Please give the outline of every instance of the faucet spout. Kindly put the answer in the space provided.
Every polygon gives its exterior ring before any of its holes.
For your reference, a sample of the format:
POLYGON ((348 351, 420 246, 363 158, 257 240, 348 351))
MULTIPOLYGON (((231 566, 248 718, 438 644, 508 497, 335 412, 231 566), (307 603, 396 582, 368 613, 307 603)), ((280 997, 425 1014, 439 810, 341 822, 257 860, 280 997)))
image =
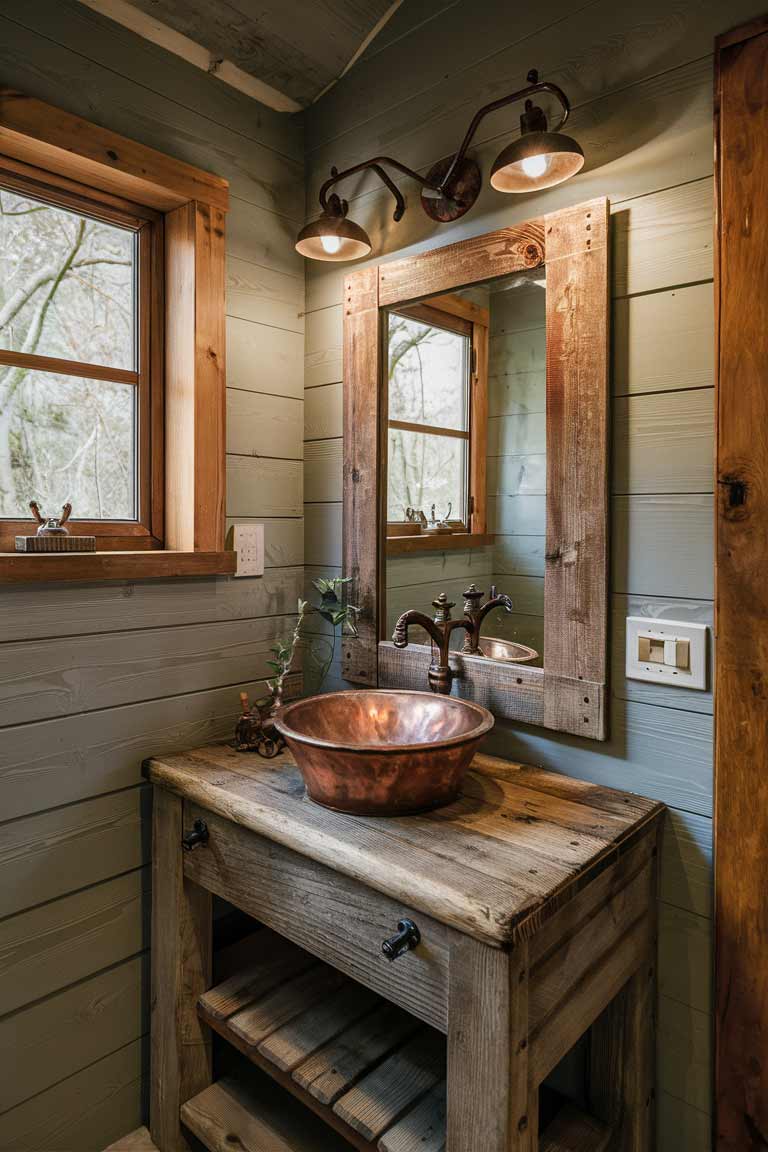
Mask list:
POLYGON ((418 610, 410 610, 402 614, 397 621, 393 634, 393 644, 399 648, 406 648, 409 642, 409 629, 411 625, 423 628, 428 634, 437 650, 437 658, 432 660, 428 672, 428 684, 432 691, 441 694, 450 694, 454 673, 449 664, 450 640, 452 632, 459 627, 470 631, 471 624, 466 618, 451 620, 450 611, 455 605, 448 601, 443 592, 433 603, 436 609, 436 616, 434 620, 418 610))
POLYGON ((485 605, 480 606, 483 595, 473 583, 464 593, 465 600, 464 607, 465 618, 468 622, 467 635, 464 643, 463 650, 466 654, 478 654, 480 650, 480 635, 483 622, 489 613, 498 608, 503 608, 506 613, 511 613, 513 609, 513 602, 508 595, 498 593, 495 585, 491 586, 489 598, 485 605))
POLYGON ((408 632, 411 625, 422 628, 427 632, 438 647, 442 644, 443 635, 438 625, 427 615, 417 610, 408 610, 399 617, 396 623, 392 639, 395 647, 404 648, 409 645, 408 632))
MULTIPOLYGON (((505 594, 492 595, 480 610, 478 620, 480 626, 489 613, 497 608, 503 608, 506 613, 512 613, 513 609, 513 602, 509 596, 505 594)), ((491 593, 495 592, 494 588, 491 593)))

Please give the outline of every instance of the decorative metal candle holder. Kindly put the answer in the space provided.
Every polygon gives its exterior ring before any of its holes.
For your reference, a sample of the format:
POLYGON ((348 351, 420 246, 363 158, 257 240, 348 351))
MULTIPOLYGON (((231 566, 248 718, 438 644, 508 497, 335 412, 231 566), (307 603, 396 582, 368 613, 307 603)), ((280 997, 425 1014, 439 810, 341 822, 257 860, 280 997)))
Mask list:
POLYGON ((72 503, 67 503, 63 506, 61 515, 47 518, 41 514, 38 503, 33 500, 29 505, 38 526, 35 534, 30 536, 15 536, 16 552, 53 553, 72 552, 95 552, 96 540, 94 535, 84 536, 71 535, 66 525, 72 513, 72 503))
POLYGON ((261 757, 272 759, 285 747, 285 740, 274 726, 274 718, 276 707, 274 700, 257 701, 251 706, 247 692, 240 692, 242 711, 237 723, 233 745, 237 751, 257 752, 261 757))

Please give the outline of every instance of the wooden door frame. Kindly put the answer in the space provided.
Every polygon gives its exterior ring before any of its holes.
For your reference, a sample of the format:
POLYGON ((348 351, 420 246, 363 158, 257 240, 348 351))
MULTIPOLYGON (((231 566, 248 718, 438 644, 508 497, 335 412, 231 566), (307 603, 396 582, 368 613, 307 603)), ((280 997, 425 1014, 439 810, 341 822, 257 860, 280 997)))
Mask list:
MULTIPOLYGON (((738 108, 726 124, 724 96, 728 69, 752 39, 768 33, 768 15, 721 35, 715 43, 715 318, 716 475, 715 700, 715 812, 714 816, 716 1021, 715 1082, 715 1146, 718 1152, 739 1152, 768 1147, 768 964, 768 894, 759 854, 768 841, 768 793, 764 777, 768 766, 768 625, 768 601, 762 569, 768 556, 768 538, 761 526, 768 516, 768 446, 764 436, 752 434, 768 408, 759 385, 760 359, 754 366, 735 340, 744 316, 743 343, 755 348, 749 332, 761 324, 744 309, 755 289, 738 292, 740 274, 746 284, 751 278, 746 264, 760 255, 759 232, 752 253, 747 246, 753 229, 767 233, 756 212, 747 228, 729 212, 726 148, 738 130, 738 108), (727 274, 728 296, 722 295, 727 274), (734 306, 735 318, 725 309, 734 306)), ((749 150, 749 125, 744 132, 749 150)))

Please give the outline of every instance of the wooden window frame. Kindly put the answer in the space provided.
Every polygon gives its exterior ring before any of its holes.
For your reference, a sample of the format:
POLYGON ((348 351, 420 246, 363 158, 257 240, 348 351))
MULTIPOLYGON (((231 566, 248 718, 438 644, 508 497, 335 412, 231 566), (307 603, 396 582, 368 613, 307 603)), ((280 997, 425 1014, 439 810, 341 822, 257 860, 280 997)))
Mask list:
POLYGON ((380 639, 385 607, 386 547, 386 486, 380 482, 387 445, 382 403, 384 358, 381 311, 452 292, 468 285, 546 266, 547 517, 544 586, 544 668, 507 664, 462 654, 458 686, 501 717, 598 740, 607 739, 607 638, 609 310, 609 202, 603 197, 408 258, 360 269, 346 277, 344 296, 343 382, 344 408, 343 571, 352 579, 346 594, 360 609, 357 635, 342 640, 342 676, 356 684, 426 688, 425 650, 416 645, 400 650, 380 639))
MULTIPOLYGON (((0 552, 0 583, 147 578, 234 573, 236 553, 225 550, 225 225, 228 202, 228 182, 14 90, 0 86, 0 180, 9 185, 14 181, 34 195, 36 189, 61 203, 116 222, 142 221, 144 260, 140 262, 141 292, 148 292, 151 334, 143 332, 142 362, 150 378, 146 394, 142 445, 148 466, 139 520, 114 535, 115 522, 77 521, 79 529, 99 536, 97 553, 39 554, 0 552), (149 291, 149 269, 155 291, 149 291)), ((9 527, 15 536, 18 522, 0 523, 0 547, 9 547, 9 527)), ((53 367, 47 357, 39 367, 53 367)))
POLYGON ((392 313, 409 317, 469 337, 472 363, 470 367, 467 430, 438 429, 424 424, 390 421, 386 412, 387 396, 381 395, 382 419, 388 430, 392 427, 433 435, 442 435, 465 440, 468 445, 467 475, 468 523, 462 521, 463 531, 447 535, 386 536, 387 555, 408 554, 429 551, 478 547, 493 543, 493 536, 487 533, 486 456, 487 452, 489 311, 454 294, 446 294, 421 303, 393 307, 383 314, 382 323, 392 313))
MULTIPOLYGON (((47 356, 0 349, 0 364, 18 366, 71 376, 134 385, 137 390, 138 435, 136 444, 139 503, 135 520, 90 520, 73 516, 71 523, 76 532, 96 536, 99 550, 142 550, 163 547, 163 326, 163 217, 158 211, 85 189, 77 193, 59 186, 44 172, 30 168, 27 175, 3 169, 0 160, 0 188, 131 230, 137 236, 138 308, 137 369, 127 370, 47 356)), ((35 525, 29 515, 20 519, 0 518, 0 552, 14 552, 16 535, 30 535, 35 525)))

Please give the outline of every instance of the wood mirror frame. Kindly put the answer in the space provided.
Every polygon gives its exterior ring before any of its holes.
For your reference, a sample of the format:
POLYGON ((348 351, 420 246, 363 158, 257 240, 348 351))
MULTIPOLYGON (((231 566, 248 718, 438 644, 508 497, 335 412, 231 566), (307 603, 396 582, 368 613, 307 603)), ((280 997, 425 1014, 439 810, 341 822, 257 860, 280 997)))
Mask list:
POLYGON ((609 327, 609 202, 603 198, 401 260, 353 271, 344 282, 344 369, 343 573, 351 578, 349 600, 361 608, 358 637, 345 637, 342 646, 342 676, 357 684, 427 688, 427 668, 422 647, 397 648, 379 638, 385 599, 386 464, 387 428, 381 417, 386 346, 381 310, 546 265, 546 544, 544 586, 544 668, 507 664, 457 653, 452 662, 457 671, 453 690, 484 705, 501 717, 604 741, 607 732, 608 361, 609 327))

